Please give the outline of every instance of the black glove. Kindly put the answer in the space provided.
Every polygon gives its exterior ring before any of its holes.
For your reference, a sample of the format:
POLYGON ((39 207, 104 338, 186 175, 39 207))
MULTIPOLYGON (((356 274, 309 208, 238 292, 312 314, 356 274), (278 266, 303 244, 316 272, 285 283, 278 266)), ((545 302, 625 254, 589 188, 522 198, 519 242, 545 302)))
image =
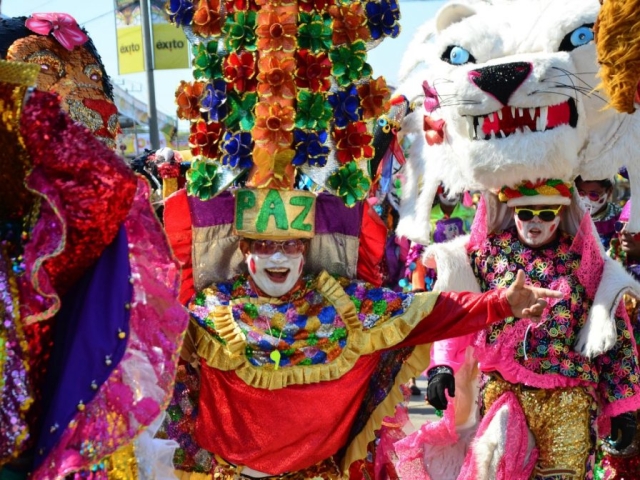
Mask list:
POLYGON ((451 398, 455 396, 455 381, 452 368, 445 366, 439 366, 431 369, 427 373, 428 384, 427 391, 427 400, 433 407, 439 410, 446 410, 448 403, 445 393, 445 389, 451 398))
POLYGON ((619 451, 622 451, 632 443, 635 436, 637 424, 635 414, 631 412, 628 412, 611 418, 611 433, 608 440, 615 449, 619 451))

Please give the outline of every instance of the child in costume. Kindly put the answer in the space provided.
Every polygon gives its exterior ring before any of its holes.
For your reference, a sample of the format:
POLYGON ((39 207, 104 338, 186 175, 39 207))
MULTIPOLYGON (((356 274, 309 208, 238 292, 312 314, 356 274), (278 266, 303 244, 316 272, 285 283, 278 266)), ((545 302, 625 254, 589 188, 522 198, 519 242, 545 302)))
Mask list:
POLYGON ((113 150, 117 128, 116 110, 112 100, 109 80, 88 36, 68 14, 50 13, 1 20, 0 41, 1 54, 0 79, 3 112, 1 125, 3 186, 0 196, 1 227, 0 270, 3 318, 0 348, 0 413, 0 478, 58 479, 74 474, 100 478, 136 478, 141 471, 161 477, 154 448, 160 444, 143 432, 159 419, 172 388, 178 352, 187 319, 177 301, 179 269, 149 202, 148 182, 135 175, 113 150))
POLYGON ((616 234, 615 225, 621 212, 621 207, 610 200, 613 192, 613 184, 611 180, 607 179, 585 181, 580 176, 575 179, 575 184, 579 195, 584 206, 590 213, 595 225, 605 250, 609 249, 609 244, 612 238, 616 234))

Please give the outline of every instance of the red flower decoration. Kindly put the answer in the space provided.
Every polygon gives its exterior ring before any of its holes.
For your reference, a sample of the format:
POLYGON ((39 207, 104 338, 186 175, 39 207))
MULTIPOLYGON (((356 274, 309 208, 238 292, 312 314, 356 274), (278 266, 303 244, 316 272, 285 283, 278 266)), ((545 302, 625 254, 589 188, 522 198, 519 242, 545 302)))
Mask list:
POLYGON ((219 36, 221 34, 222 18, 220 14, 220 0, 199 0, 193 17, 192 24, 193 32, 203 37, 219 36))
POLYGON ((319 13, 326 9, 330 6, 335 4, 335 0, 299 0, 298 4, 299 10, 309 13, 314 10, 319 13))
POLYGON ((257 10, 257 6, 254 0, 225 0, 225 8, 228 14, 232 14, 238 11, 247 11, 251 10, 255 11, 257 10))
POLYGON ((296 85, 300 88, 307 88, 314 92, 323 91, 327 91, 330 86, 331 62, 324 51, 315 55, 308 50, 299 50, 296 54, 297 68, 295 73, 296 77, 296 85))
POLYGON ((254 92, 257 84, 256 75, 256 66, 255 57, 253 53, 246 51, 232 53, 224 59, 223 70, 225 80, 239 93, 254 92))
POLYGON ((87 42, 89 38, 78 25, 75 19, 70 15, 63 13, 34 13, 25 22, 25 26, 30 30, 41 35, 46 35, 50 34, 67 50, 72 51, 76 46, 80 46, 87 42))
POLYGON ((275 56, 270 55, 261 58, 259 62, 259 68, 260 72, 258 76, 258 92, 262 97, 267 98, 272 97, 286 99, 291 99, 295 98, 295 86, 293 78, 293 74, 295 67, 295 62, 293 58, 287 58, 279 59, 275 56))
POLYGON ((177 113, 178 118, 186 120, 194 120, 200 118, 200 106, 199 102, 205 88, 206 84, 202 82, 195 82, 193 83, 182 81, 181 82, 176 91, 176 102, 178 106, 177 113))
POLYGON ((192 124, 190 130, 189 142, 191 149, 191 153, 194 155, 201 155, 205 157, 214 159, 219 157, 218 147, 222 131, 221 123, 214 122, 208 123, 202 119, 192 124))
POLYGON ((337 151, 336 156, 340 163, 346 164, 353 160, 357 161, 365 159, 373 159, 374 151, 372 144, 373 137, 369 133, 365 122, 355 122, 347 125, 347 128, 336 128, 334 131, 334 139, 337 151))

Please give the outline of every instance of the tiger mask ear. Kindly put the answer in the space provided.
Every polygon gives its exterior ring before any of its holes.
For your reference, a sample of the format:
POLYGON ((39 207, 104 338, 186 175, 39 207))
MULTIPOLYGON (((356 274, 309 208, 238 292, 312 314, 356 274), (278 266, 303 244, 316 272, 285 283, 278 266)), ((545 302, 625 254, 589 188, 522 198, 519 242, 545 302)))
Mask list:
POLYGON ((436 30, 438 34, 450 26, 476 14, 476 10, 469 5, 456 3, 452 3, 447 5, 440 9, 436 16, 436 30))

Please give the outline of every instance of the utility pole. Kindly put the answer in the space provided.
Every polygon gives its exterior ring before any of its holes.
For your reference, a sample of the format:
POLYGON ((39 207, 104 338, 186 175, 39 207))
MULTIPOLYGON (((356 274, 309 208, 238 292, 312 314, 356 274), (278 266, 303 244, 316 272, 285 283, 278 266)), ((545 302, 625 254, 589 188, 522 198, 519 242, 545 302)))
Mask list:
POLYGON ((148 121, 151 149, 153 151, 159 149, 160 144, 159 140, 158 123, 156 104, 154 74, 153 45, 151 39, 151 17, 150 0, 140 0, 142 26, 143 32, 143 48, 144 52, 148 91, 148 121))

